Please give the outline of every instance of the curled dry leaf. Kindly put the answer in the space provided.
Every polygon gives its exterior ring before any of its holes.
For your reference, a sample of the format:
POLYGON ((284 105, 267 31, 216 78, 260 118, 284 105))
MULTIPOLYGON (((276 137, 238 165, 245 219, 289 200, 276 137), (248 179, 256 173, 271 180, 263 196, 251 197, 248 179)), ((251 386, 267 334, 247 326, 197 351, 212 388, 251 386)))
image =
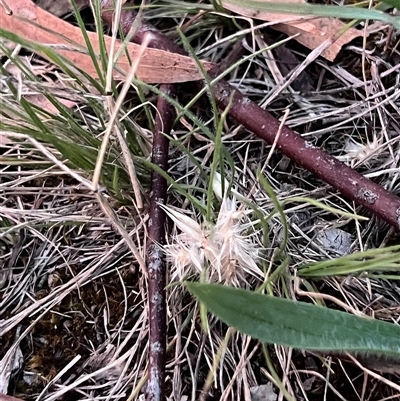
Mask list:
MULTIPOLYGON (((345 24, 339 20, 334 18, 320 18, 299 16, 288 14, 281 14, 263 11, 255 11, 254 9, 246 8, 245 4, 240 6, 235 2, 230 3, 230 0, 222 0, 222 5, 227 9, 240 15, 265 21, 278 21, 292 19, 294 20, 270 26, 274 29, 291 36, 296 35, 295 40, 313 51, 315 49, 328 39, 334 39, 337 34, 345 27, 345 24)), ((328 48, 323 51, 321 55, 327 59, 333 61, 343 46, 355 38, 363 35, 363 31, 353 28, 349 28, 334 41, 328 48)), ((306 0, 283 0, 287 3, 306 4, 306 0)), ((275 0, 263 0, 262 2, 270 2, 275 0)))
MULTIPOLYGON (((80 29, 58 18, 38 7, 29 0, 14 0, 10 5, 12 15, 7 14, 5 8, 0 6, 0 29, 16 34, 23 39, 49 45, 57 46, 57 52, 69 60, 72 64, 81 69, 94 78, 98 76, 91 58, 85 51, 86 47, 84 38, 80 29)), ((147 48, 144 53, 137 70, 137 77, 147 83, 174 83, 192 81, 202 79, 202 75, 195 63, 190 57, 174 54, 162 50, 147 48)), ((122 81, 130 69, 130 62, 123 51, 117 63, 117 67, 114 71, 114 78, 122 81)), ((99 55, 100 47, 97 34, 93 32, 87 32, 94 51, 99 55)), ((140 49, 139 45, 128 43, 127 50, 132 60, 138 56, 140 49)), ((105 36, 105 42, 108 50, 111 45, 111 37, 105 36)), ((208 70, 213 67, 213 63, 203 62, 204 68, 208 70)), ((115 50, 117 54, 123 44, 121 41, 117 41, 115 50)), ((45 54, 41 55, 46 58, 45 54)))

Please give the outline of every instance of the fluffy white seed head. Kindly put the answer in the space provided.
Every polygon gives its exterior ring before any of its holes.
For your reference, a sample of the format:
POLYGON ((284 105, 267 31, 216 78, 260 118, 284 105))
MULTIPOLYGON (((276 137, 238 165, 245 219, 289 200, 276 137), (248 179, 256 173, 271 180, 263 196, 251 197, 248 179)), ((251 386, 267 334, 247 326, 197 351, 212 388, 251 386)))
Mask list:
POLYGON ((259 267, 257 263, 260 257, 260 245, 257 243, 253 225, 249 222, 244 222, 246 212, 238 209, 236 199, 224 198, 215 224, 205 221, 201 225, 187 215, 167 206, 162 206, 168 215, 174 222, 179 233, 175 233, 170 244, 164 247, 168 260, 171 265, 171 280, 182 279, 190 275, 199 274, 207 267, 209 281, 220 282, 238 286, 247 282, 249 276, 263 277, 263 272, 259 267))
POLYGON ((348 163, 353 167, 357 164, 361 162, 366 162, 375 156, 379 156, 379 150, 382 146, 382 140, 378 139, 376 135, 374 135, 372 141, 368 140, 366 143, 360 143, 355 141, 351 138, 346 141, 345 149, 345 154, 338 157, 339 160, 344 161, 348 163))

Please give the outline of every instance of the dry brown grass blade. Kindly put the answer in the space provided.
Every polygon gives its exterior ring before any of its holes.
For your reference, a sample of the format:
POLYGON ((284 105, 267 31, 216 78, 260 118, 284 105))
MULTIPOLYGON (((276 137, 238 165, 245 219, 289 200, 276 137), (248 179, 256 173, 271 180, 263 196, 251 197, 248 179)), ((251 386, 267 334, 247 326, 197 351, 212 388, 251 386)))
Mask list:
MULTIPOLYGON (((0 28, 18 35, 23 39, 57 46, 57 52, 69 60, 72 64, 81 69, 94 78, 98 76, 90 56, 85 53, 86 45, 81 30, 43 10, 28 0, 16 0, 9 5, 13 14, 9 15, 4 7, 0 6, 0 28)), ((156 49, 146 49, 137 71, 137 77, 145 82, 152 83, 172 83, 192 81, 202 79, 201 74, 193 60, 189 57, 156 49)), ((123 51, 121 56, 117 63, 117 67, 123 74, 114 69, 114 79, 123 80, 130 67, 130 62, 123 51)), ((93 32, 87 32, 95 52, 99 53, 100 47, 97 34, 93 32)), ((135 59, 140 50, 140 46, 131 43, 126 46, 131 58, 135 59)), ((111 37, 105 36, 104 39, 108 50, 111 45, 111 37)), ((204 67, 207 71, 213 66, 210 62, 203 62, 204 67)), ((116 42, 116 54, 124 44, 120 41, 116 42)))
MULTIPOLYGON (((345 27, 345 24, 339 20, 334 18, 313 18, 305 21, 308 17, 285 14, 280 14, 262 11, 255 11, 245 6, 239 6, 232 4, 228 0, 222 2, 224 7, 229 10, 246 17, 258 19, 265 21, 288 20, 292 19, 294 20, 270 26, 274 29, 291 36, 298 35, 294 39, 311 50, 315 49, 327 40, 332 39, 333 43, 329 45, 329 47, 323 51, 321 55, 327 59, 333 61, 344 45, 357 37, 363 36, 363 31, 354 28, 350 28, 337 38, 336 37, 339 31, 345 27)), ((286 0, 287 3, 301 3, 306 4, 306 1, 290 0, 286 0)))

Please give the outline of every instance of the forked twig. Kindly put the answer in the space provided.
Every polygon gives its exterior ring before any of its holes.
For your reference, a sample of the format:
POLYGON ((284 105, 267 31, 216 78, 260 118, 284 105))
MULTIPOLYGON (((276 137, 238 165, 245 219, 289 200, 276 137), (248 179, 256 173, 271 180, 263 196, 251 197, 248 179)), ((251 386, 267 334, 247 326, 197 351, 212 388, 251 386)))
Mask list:
MULTIPOLYGON (((332 186, 344 195, 361 205, 393 226, 396 230, 400 230, 400 198, 392 194, 339 161, 306 141, 287 126, 280 127, 279 121, 248 98, 232 87, 226 81, 217 79, 217 70, 210 74, 214 81, 212 86, 213 94, 219 108, 224 111, 229 106, 229 114, 247 129, 271 144, 275 144, 277 148, 290 158, 332 186), (279 138, 275 137, 280 132, 279 138)), ((165 215, 159 205, 165 202, 167 185, 162 176, 153 171, 151 178, 150 215, 148 227, 149 240, 147 257, 150 328, 149 366, 147 392, 147 401, 164 401, 166 333, 165 264, 159 245, 163 243, 165 235, 165 215)), ((151 26, 136 20, 137 14, 134 10, 124 8, 121 13, 120 22, 125 35, 131 35, 131 42, 142 43, 146 34, 151 33, 150 47, 185 55, 185 51, 176 45, 167 37, 151 26), (133 26, 137 28, 135 32, 130 32, 133 26)), ((168 155, 168 140, 165 134, 169 134, 174 120, 175 112, 172 106, 160 96, 157 105, 158 110, 154 131, 152 161, 155 165, 165 171, 167 167, 168 155)), ((106 24, 111 25, 113 21, 113 0, 101 0, 102 18, 106 24)), ((164 85, 160 89, 172 96, 173 87, 164 85)))
MULTIPOLYGON (((315 147, 287 126, 283 126, 281 134, 276 143, 277 148, 288 157, 329 184, 354 202, 363 206, 399 231, 400 231, 400 198, 357 172, 334 157, 328 154, 319 148, 315 147)), ((269 144, 273 144, 280 125, 279 121, 248 98, 232 87, 224 80, 216 78, 213 85, 213 94, 220 109, 224 110, 229 106, 229 114, 247 129, 263 139, 269 144)), ((153 35, 153 39, 149 46, 178 53, 185 54, 183 50, 177 46, 167 37, 157 30, 146 25, 153 35)), ((121 23, 127 33, 129 30, 129 22, 133 23, 136 13, 131 10, 123 10, 121 17, 121 23)), ((139 43, 143 40, 143 33, 137 32, 131 39, 139 43)), ((214 79, 217 75, 217 71, 209 73, 214 79)))

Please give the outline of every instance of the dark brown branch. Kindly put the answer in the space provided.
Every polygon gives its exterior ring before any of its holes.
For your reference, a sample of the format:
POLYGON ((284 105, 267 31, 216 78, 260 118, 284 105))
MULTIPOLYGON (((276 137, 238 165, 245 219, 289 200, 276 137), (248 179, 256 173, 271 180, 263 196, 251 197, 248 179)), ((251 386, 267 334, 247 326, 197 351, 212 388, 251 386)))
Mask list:
MULTIPOLYGON (((362 205, 400 231, 400 198, 386 190, 381 186, 366 178, 334 157, 317 148, 310 144, 288 127, 284 126, 277 142, 277 147, 292 160, 296 162, 335 188, 347 197, 362 205)), ((233 91, 231 86, 225 80, 214 84, 213 93, 219 108, 224 109, 228 106, 232 96, 229 114, 247 129, 263 139, 271 145, 274 141, 279 128, 279 122, 271 115, 238 91, 233 91)))
MULTIPOLYGON (((147 253, 149 313, 149 367, 147 389, 147 401, 164 401, 166 337, 165 263, 159 245, 163 244, 165 235, 165 214, 159 205, 165 203, 167 186, 165 180, 153 170, 151 177, 150 216, 148 227, 149 243, 147 253)), ((314 147, 288 127, 284 126, 277 142, 277 147, 291 159, 319 177, 358 204, 362 205, 400 231, 400 198, 384 189, 318 148, 314 147)), ((229 107, 229 114, 245 127, 269 143, 273 143, 279 128, 279 122, 273 116, 236 90, 222 79, 213 86, 213 93, 220 109, 224 110, 229 107)), ((168 152, 168 141, 164 133, 170 133, 175 115, 174 110, 168 102, 160 97, 157 104, 158 110, 153 138, 152 162, 163 170, 167 170, 168 152)), ((185 55, 184 51, 149 24, 140 24, 131 41, 141 44, 147 32, 151 32, 153 38, 148 46, 185 55)), ((125 35, 128 34, 137 16, 136 11, 124 9, 121 15, 120 22, 125 35)), ((111 26, 113 22, 113 0, 102 0, 102 17, 105 23, 111 26)), ((173 87, 164 85, 160 89, 172 96, 173 87)), ((88 5, 90 0, 80 0, 83 5, 88 5)))
MULTIPOLYGON (((165 228, 166 216, 160 204, 166 204, 167 182, 162 176, 153 170, 151 174, 151 186, 148 228, 148 244, 146 261, 148 272, 148 297, 149 319, 149 353, 148 376, 146 395, 147 401, 165 401, 165 370, 166 348, 166 272, 165 257, 161 251, 160 245, 164 244, 165 238, 165 228)), ((153 134, 152 163, 165 172, 168 166, 168 152, 169 142, 165 134, 170 134, 175 117, 175 109, 164 98, 160 96, 157 103, 157 111, 155 125, 153 134)), ((147 34, 151 33, 150 47, 156 47, 160 49, 178 53, 182 52, 179 47, 169 41, 164 43, 164 46, 159 46, 159 39, 164 37, 151 26, 141 23, 132 37, 132 41, 141 43, 147 34)), ((132 10, 122 10, 120 21, 124 34, 128 34, 138 14, 132 10)), ((102 20, 110 25, 114 22, 113 11, 102 11, 102 20)), ((176 89, 171 85, 162 85, 160 89, 170 97, 174 97, 176 89)), ((102 9, 112 9, 112 0, 102 0, 102 9)))
MULTIPOLYGON (((151 187, 148 232, 149 242, 147 252, 149 323, 149 366, 147 388, 147 401, 164 401, 166 337, 166 297, 165 293, 166 275, 165 256, 161 253, 160 245, 164 243, 165 235, 165 212, 161 209, 160 204, 166 204, 167 185, 166 181, 158 172, 152 171, 151 176, 151 187)), ((169 142, 164 133, 170 133, 175 117, 175 109, 164 99, 159 96, 157 104, 157 114, 153 137, 152 162, 164 171, 167 171, 168 159, 168 150, 169 142)), ((160 89, 171 97, 173 89, 170 85, 163 85, 160 89)))

